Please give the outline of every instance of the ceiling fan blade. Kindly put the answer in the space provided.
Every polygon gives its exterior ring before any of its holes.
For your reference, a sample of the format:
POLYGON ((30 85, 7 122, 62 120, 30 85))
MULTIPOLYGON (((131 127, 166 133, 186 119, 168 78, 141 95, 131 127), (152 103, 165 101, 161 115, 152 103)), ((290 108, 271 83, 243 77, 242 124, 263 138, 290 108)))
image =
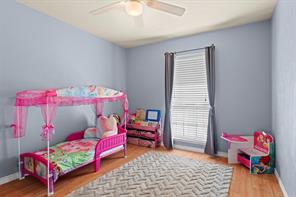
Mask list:
POLYGON ((171 4, 170 4, 156 0, 148 0, 150 1, 146 1, 146 5, 151 8, 166 12, 174 15, 181 16, 184 14, 185 10, 185 8, 181 7, 171 4))
POLYGON ((89 13, 95 15, 99 14, 108 10, 112 8, 122 4, 124 2, 121 0, 119 1, 117 1, 106 5, 96 9, 90 11, 89 13))

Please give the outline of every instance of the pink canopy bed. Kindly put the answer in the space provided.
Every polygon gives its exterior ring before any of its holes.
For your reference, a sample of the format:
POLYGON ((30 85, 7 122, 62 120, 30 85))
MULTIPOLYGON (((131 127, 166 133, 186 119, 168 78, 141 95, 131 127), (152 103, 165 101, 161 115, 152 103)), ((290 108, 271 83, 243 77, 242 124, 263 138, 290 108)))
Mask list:
POLYGON ((10 126, 13 128, 13 135, 18 141, 19 167, 19 179, 23 179, 26 175, 30 175, 38 179, 48 187, 48 196, 52 195, 54 191, 54 182, 61 176, 76 169, 94 162, 94 170, 98 171, 100 167, 100 159, 116 152, 123 150, 126 157, 126 130, 125 125, 128 112, 128 103, 126 94, 124 92, 97 86, 91 85, 80 87, 72 87, 60 89, 32 90, 21 91, 16 94, 14 123, 10 126), (121 119, 121 123, 118 127, 118 133, 115 135, 104 137, 100 139, 96 138, 90 138, 84 139, 84 135, 85 131, 74 132, 67 137, 66 141, 50 147, 50 142, 55 131, 53 123, 55 116, 57 107, 61 106, 94 105, 97 119, 102 115, 104 102, 120 102, 123 110, 121 119), (44 121, 42 128, 41 136, 43 140, 47 141, 47 148, 31 153, 21 153, 21 137, 25 136, 27 109, 32 106, 40 107, 42 116, 44 121))

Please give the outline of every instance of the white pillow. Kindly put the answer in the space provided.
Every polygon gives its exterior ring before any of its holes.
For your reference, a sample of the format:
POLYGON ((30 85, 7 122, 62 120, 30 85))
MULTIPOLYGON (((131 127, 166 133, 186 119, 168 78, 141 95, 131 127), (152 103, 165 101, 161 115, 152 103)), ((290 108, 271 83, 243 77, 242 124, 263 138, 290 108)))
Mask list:
POLYGON ((87 128, 84 133, 84 137, 85 139, 90 138, 97 138, 96 129, 97 128, 87 128))

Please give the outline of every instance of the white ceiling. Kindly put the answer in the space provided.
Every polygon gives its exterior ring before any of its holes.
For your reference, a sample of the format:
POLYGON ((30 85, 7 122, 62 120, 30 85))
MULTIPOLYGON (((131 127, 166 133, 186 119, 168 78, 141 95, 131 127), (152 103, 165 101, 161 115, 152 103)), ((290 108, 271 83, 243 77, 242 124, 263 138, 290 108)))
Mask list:
POLYGON ((162 1, 184 7, 186 10, 184 15, 179 17, 152 9, 145 6, 143 15, 140 17, 134 17, 127 15, 123 7, 117 7, 104 12, 98 15, 91 15, 89 11, 108 4, 115 0, 19 0, 19 2, 48 15, 54 17, 88 32, 127 48, 134 47, 146 44, 183 36, 235 26, 270 19, 277 0, 162 0, 162 1))

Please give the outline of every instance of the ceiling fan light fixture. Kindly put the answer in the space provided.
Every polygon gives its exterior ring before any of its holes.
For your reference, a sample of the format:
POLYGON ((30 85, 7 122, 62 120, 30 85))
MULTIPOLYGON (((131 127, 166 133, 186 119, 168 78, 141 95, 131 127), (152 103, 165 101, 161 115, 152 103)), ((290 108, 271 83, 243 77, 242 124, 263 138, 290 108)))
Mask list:
POLYGON ((126 2, 125 9, 128 15, 129 14, 131 16, 138 16, 142 15, 143 11, 143 7, 142 3, 137 0, 129 0, 126 2))

